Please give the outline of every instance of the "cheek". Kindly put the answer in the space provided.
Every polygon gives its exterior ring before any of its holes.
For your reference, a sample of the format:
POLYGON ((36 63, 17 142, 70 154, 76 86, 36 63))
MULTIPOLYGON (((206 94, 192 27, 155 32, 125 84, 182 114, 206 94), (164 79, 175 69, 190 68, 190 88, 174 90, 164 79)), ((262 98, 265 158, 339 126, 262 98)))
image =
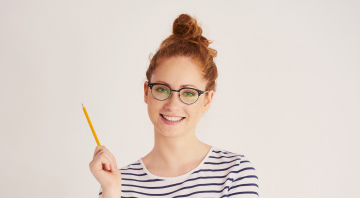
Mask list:
POLYGON ((151 114, 156 116, 158 115, 160 110, 161 110, 162 106, 161 106, 162 104, 158 102, 158 100, 152 98, 148 98, 148 110, 149 114, 151 114))
POLYGON ((150 113, 154 113, 154 112, 156 109, 156 104, 155 106, 154 100, 153 102, 150 98, 148 101, 148 109, 150 113))
POLYGON ((194 117, 195 118, 200 118, 202 114, 202 109, 201 105, 197 104, 196 107, 195 105, 193 109, 192 107, 190 111, 189 109, 190 116, 194 117))

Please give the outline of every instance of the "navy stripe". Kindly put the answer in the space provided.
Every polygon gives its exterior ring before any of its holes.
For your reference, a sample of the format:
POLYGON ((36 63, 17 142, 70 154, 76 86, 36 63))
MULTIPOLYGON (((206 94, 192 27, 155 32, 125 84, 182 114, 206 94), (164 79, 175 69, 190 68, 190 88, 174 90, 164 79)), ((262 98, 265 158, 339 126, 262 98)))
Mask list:
MULTIPOLYGON (((176 196, 174 198, 186 197, 190 196, 194 194, 203 193, 221 193, 225 190, 229 188, 228 186, 225 186, 222 190, 216 191, 215 190, 211 191, 198 191, 188 194, 176 196)), ((252 185, 254 184, 249 184, 252 185)), ((257 186, 256 183, 255 185, 257 186)), ((235 194, 234 192, 233 194, 235 194)))
MULTIPOLYGON (((176 186, 181 185, 189 181, 185 181, 183 182, 182 182, 174 184, 164 186, 160 186, 152 187, 141 186, 126 184, 122 184, 122 186, 128 186, 141 188, 146 189, 163 189, 176 186)), ((233 181, 233 179, 232 178, 228 178, 222 183, 210 183, 194 185, 192 186, 194 187, 199 185, 200 186, 211 184, 209 185, 222 185, 228 180, 233 181)), ((187 187, 182 187, 185 188, 189 188, 187 187)))
MULTIPOLYGON (((170 186, 170 187, 173 186, 181 185, 187 182, 203 179, 220 179, 228 177, 229 174, 233 173, 237 173, 237 171, 232 171, 223 176, 214 176, 198 177, 185 180, 186 181, 176 183, 170 186)), ((254 175, 250 175, 248 176, 240 177, 235 180, 233 178, 229 178, 226 180, 230 180, 234 182, 240 180, 248 178, 256 178, 258 177, 254 175)), ((149 182, 162 181, 164 180, 155 179, 153 180, 138 180, 141 182, 149 182)), ((135 187, 135 185, 127 184, 122 183, 122 186, 130 186, 135 187)), ((164 188, 167 186, 163 186, 160 188, 164 188)), ((137 186, 140 187, 141 189, 141 186, 137 186)))
MULTIPOLYGON (((142 180, 127 178, 122 178, 122 180, 132 181, 141 182, 153 182, 160 181, 164 181, 164 179, 156 179, 142 180)), ((123 174, 122 172, 121 174, 123 174)))
POLYGON ((146 173, 139 174, 129 173, 122 173, 121 171, 121 175, 127 175, 140 176, 144 176, 148 174, 146 173))
POLYGON ((200 172, 214 172, 227 170, 233 167, 238 166, 239 166, 239 164, 235 164, 227 168, 221 169, 201 169, 192 173, 193 174, 200 172))
POLYGON ((241 171, 248 170, 256 170, 252 167, 246 167, 248 168, 244 168, 240 170, 234 172, 236 173, 243 172, 241 171))
POLYGON ((225 152, 220 150, 218 151, 213 150, 214 153, 220 153, 220 152, 224 154, 230 154, 228 153, 233 154, 235 153, 225 152))
POLYGON ((239 155, 236 155, 232 156, 221 156, 217 157, 213 156, 209 156, 209 158, 213 158, 217 159, 224 158, 231 158, 241 156, 239 155))
POLYGON ((239 158, 231 161, 221 162, 206 162, 203 164, 214 164, 212 165, 219 164, 223 164, 230 163, 241 159, 239 158))
POLYGON ((142 163, 139 162, 131 164, 132 165, 142 165, 140 164, 142 163))
POLYGON ((255 175, 250 175, 246 176, 240 177, 232 181, 235 182, 243 179, 250 178, 254 178, 258 179, 259 178, 255 175))
POLYGON ((123 170, 143 170, 143 168, 129 168, 127 169, 120 169, 123 170))
POLYGON ((234 195, 241 194, 255 194, 259 196, 257 192, 251 191, 246 191, 242 192, 238 192, 230 194, 227 196, 225 197, 230 197, 234 195))
MULTIPOLYGON (((146 193, 135 191, 121 191, 124 192, 129 192, 138 193, 143 195, 152 196, 166 196, 172 194, 181 190, 186 189, 193 188, 199 186, 219 185, 222 185, 226 182, 222 183, 217 183, 199 184, 195 185, 181 188, 177 190, 168 193, 160 194, 154 194, 146 193)), ((228 187, 230 186, 225 186, 222 190, 218 191, 198 191, 188 194, 176 196, 173 198, 178 197, 186 197, 194 194, 201 193, 220 193, 226 189, 230 188, 228 187)), ((256 183, 255 185, 257 186, 256 183)))
POLYGON ((242 184, 233 186, 229 188, 229 191, 235 188, 245 186, 254 186, 258 187, 258 185, 254 183, 250 183, 248 184, 242 184))

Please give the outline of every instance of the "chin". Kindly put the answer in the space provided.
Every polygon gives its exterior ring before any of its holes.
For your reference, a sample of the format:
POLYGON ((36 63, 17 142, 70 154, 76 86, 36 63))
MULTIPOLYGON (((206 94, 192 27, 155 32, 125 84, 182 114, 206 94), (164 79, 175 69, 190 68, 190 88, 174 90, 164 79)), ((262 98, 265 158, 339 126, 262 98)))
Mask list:
POLYGON ((164 136, 169 137, 174 137, 179 136, 182 134, 177 131, 165 130, 157 130, 157 132, 164 136))

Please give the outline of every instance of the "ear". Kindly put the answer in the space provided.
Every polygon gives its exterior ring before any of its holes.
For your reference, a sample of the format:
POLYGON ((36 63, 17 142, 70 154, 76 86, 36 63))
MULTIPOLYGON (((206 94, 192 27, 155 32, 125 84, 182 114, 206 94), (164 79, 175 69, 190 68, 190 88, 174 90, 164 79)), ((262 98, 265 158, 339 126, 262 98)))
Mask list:
POLYGON ((149 90, 148 87, 149 89, 148 85, 148 81, 145 81, 144 84, 144 101, 147 105, 148 91, 149 90))
POLYGON ((209 90, 207 97, 205 98, 205 102, 203 110, 203 112, 206 112, 209 108, 210 106, 215 92, 212 90, 210 92, 209 90))

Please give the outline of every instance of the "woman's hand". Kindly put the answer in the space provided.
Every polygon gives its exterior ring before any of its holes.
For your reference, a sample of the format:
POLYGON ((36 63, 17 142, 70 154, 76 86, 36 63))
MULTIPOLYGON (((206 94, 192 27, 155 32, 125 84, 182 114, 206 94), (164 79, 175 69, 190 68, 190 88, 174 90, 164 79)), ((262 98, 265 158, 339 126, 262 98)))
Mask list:
POLYGON ((117 167, 116 159, 115 158, 111 152, 104 146, 96 146, 94 154, 93 159, 89 164, 90 170, 96 179, 101 185, 103 189, 121 189, 121 175, 120 171, 117 167))

